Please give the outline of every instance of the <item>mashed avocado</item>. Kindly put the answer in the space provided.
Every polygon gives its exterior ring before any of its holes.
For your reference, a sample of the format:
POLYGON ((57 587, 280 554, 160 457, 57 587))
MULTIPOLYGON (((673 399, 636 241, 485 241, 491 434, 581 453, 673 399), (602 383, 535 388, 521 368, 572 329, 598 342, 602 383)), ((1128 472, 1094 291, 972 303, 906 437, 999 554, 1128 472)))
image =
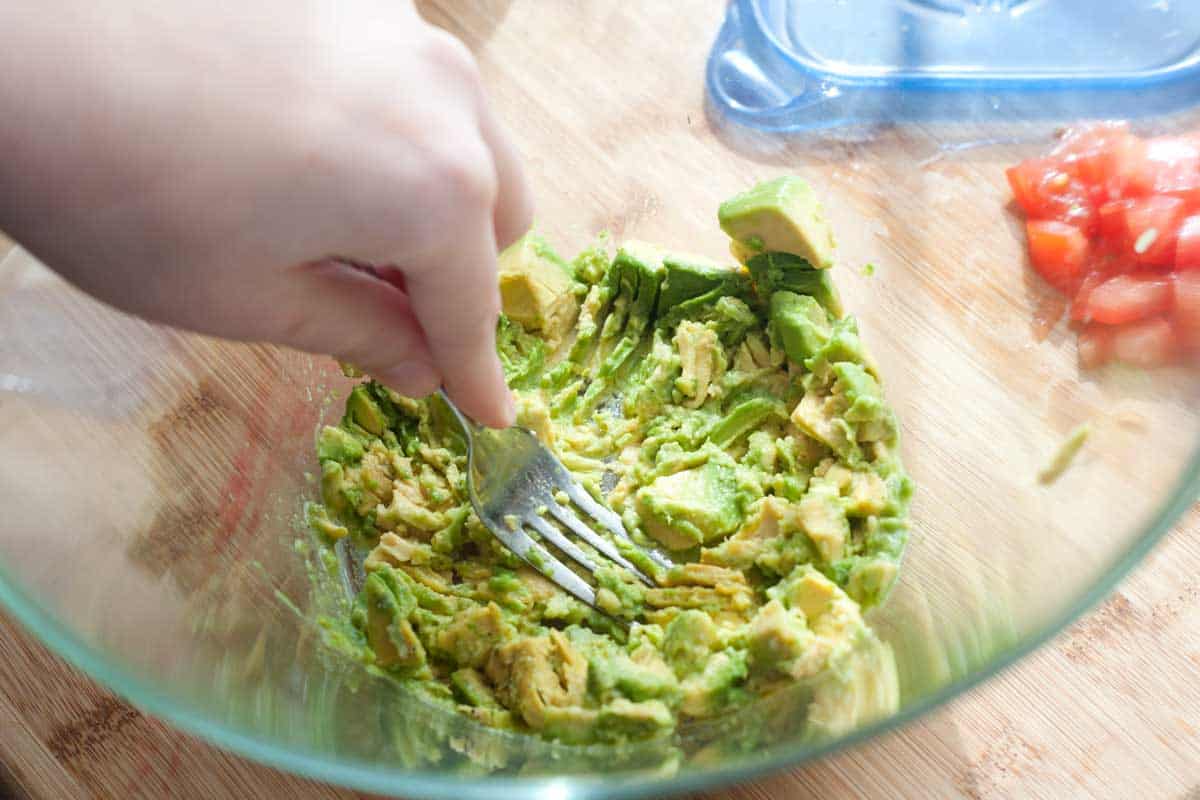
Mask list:
POLYGON ((852 317, 845 317, 827 270, 833 260, 833 239, 810 186, 787 177, 761 185, 721 206, 720 221, 747 263, 730 265, 628 241, 611 257, 595 246, 568 263, 533 233, 514 245, 499 260, 504 311, 497 345, 522 425, 536 432, 581 482, 620 514, 634 539, 669 553, 677 566, 641 565, 657 579, 649 588, 614 565, 596 575, 598 611, 585 607, 499 544, 476 518, 466 495, 464 442, 439 401, 405 398, 368 379, 351 392, 342 421, 317 436, 323 503, 308 508, 309 525, 330 546, 337 540, 365 555, 365 578, 351 618, 367 663, 482 723, 575 743, 626 741, 665 734, 688 722, 720 715, 797 681, 811 687, 808 715, 818 729, 837 733, 895 709, 898 695, 890 651, 864 622, 863 611, 883 601, 897 573, 906 538, 910 485, 897 456, 897 425, 852 317))

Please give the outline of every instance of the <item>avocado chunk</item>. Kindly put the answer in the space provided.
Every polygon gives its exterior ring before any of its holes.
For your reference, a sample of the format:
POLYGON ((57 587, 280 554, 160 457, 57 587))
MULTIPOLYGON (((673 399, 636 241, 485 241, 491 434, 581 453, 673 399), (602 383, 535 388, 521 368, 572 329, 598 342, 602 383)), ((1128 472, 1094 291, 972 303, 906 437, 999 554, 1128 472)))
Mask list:
POLYGON ((662 649, 664 654, 677 676, 683 677, 701 670, 719 640, 716 627, 709 615, 696 609, 688 609, 683 611, 668 624, 665 630, 662 649))
POLYGON ((695 717, 711 715, 729 707, 742 698, 745 691, 742 687, 748 674, 748 656, 745 650, 729 648, 710 655, 701 670, 687 677, 681 684, 683 695, 680 709, 683 714, 695 717))
POLYGON ((622 244, 614 259, 612 268, 617 270, 620 277, 620 291, 633 298, 628 312, 630 322, 636 321, 642 329, 652 320, 666 271, 665 264, 666 253, 659 246, 636 240, 631 240, 622 244))
POLYGON ((498 262, 499 284, 503 311, 510 318, 521 324, 525 330, 541 332, 544 338, 553 348, 574 324, 578 313, 578 305, 574 291, 574 283, 564 262, 555 255, 544 239, 531 231, 500 254, 498 262))
POLYGON ((814 478, 810 483, 808 490, 798 505, 798 512, 801 525, 825 563, 831 563, 841 558, 850 535, 850 529, 838 488, 826 479, 814 478))
POLYGON ((450 675, 451 686, 461 701, 471 706, 485 708, 493 708, 498 706, 495 696, 483 677, 476 669, 468 667, 457 670, 450 675))
POLYGON ((665 275, 657 304, 656 315, 660 318, 671 316, 682 318, 689 316, 689 312, 700 306, 714 304, 720 297, 744 295, 749 288, 748 275, 738 267, 723 264, 701 256, 687 254, 671 253, 663 257, 665 275))
POLYGON ((525 723, 535 730, 541 729, 548 721, 547 711, 553 707, 579 706, 583 701, 587 685, 588 663, 559 631, 551 630, 548 635, 519 639, 504 644, 493 650, 487 664, 486 674, 496 688, 497 697, 507 706, 518 712, 525 723))
POLYGON ((797 614, 788 611, 779 600, 771 600, 758 611, 748 628, 747 635, 751 668, 758 674, 778 671, 797 679, 809 676, 819 668, 819 664, 813 664, 813 658, 804 659, 805 654, 818 655, 813 646, 815 636, 808 628, 805 620, 797 614))
POLYGON ((770 417, 775 416, 781 419, 787 419, 788 415, 784 407, 779 401, 769 397, 751 397, 735 406, 715 424, 709 434, 709 440, 721 447, 727 447, 758 428, 770 417))
POLYGON ((376 663, 383 668, 413 670, 425 664, 426 653, 409 620, 418 603, 406 583, 391 567, 381 566, 366 577, 363 593, 367 611, 366 622, 366 633, 368 641, 375 653, 376 663))
POLYGON ((610 275, 615 275, 616 291, 612 310, 602 332, 602 339, 615 339, 615 343, 608 349, 576 408, 576 420, 581 418, 592 411, 599 400, 611 387, 613 381, 631 356, 642 343, 651 326, 655 306, 664 274, 662 249, 644 242, 628 241, 619 249, 610 268, 610 275))
POLYGON ((317 503, 311 503, 306 506, 306 521, 310 528, 330 541, 335 541, 348 535, 348 529, 331 519, 325 506, 317 503))
POLYGON ((674 339, 681 366, 681 374, 675 382, 675 388, 684 399, 682 405, 687 408, 698 408, 720 391, 720 380, 724 373, 726 361, 724 351, 717 333, 707 325, 690 320, 679 323, 674 339))
POLYGON ((324 426, 319 434, 317 444, 317 456, 322 461, 332 460, 345 465, 357 463, 363 457, 365 450, 361 441, 346 429, 330 426, 324 426))
POLYGON ((497 353, 500 359, 506 382, 511 388, 525 388, 536 384, 541 375, 546 355, 546 345, 544 340, 525 331, 523 327, 503 313, 499 319, 497 329, 497 353))
POLYGON ((743 500, 737 484, 736 469, 729 458, 713 455, 704 465, 657 478, 649 485, 638 490, 636 497, 637 511, 648 534, 665 546, 674 550, 689 548, 722 538, 737 529, 743 518, 743 500))
POLYGON ((814 356, 828 340, 830 335, 830 326, 827 312, 814 297, 787 291, 777 291, 771 294, 769 318, 773 337, 793 363, 801 365, 808 359, 814 356))
POLYGON ((806 260, 820 270, 833 267, 835 243, 832 231, 825 217, 823 208, 811 186, 806 181, 794 176, 785 176, 761 183, 721 204, 718 214, 719 224, 723 231, 742 246, 743 252, 793 253, 806 260))
POLYGON ((877 380, 859 364, 841 362, 833 365, 833 372, 836 378, 834 392, 841 395, 846 406, 844 417, 846 421, 855 425, 858 441, 874 441, 889 440, 895 435, 895 423, 893 413, 886 403, 877 380))
POLYGON ((776 291, 789 291, 797 294, 811 296, 835 318, 841 318, 844 313, 839 294, 828 271, 814 269, 812 264, 799 256, 787 253, 765 253, 754 256, 746 263, 753 282, 761 296, 768 297, 776 291))
POLYGON ((639 702, 618 698, 598 709, 575 707, 548 707, 543 714, 545 718, 543 732, 546 736, 569 743, 608 742, 615 743, 647 739, 674 727, 674 719, 669 707, 659 699, 639 702))
POLYGON ((437 649, 457 664, 465 667, 482 668, 496 646, 515 638, 516 632, 512 625, 504 619, 499 607, 493 602, 483 606, 478 606, 461 613, 437 634, 437 649))
POLYGON ((368 432, 376 436, 381 436, 389 424, 388 416, 379 403, 369 392, 367 385, 359 385, 352 390, 347 401, 347 413, 354 422, 368 432))

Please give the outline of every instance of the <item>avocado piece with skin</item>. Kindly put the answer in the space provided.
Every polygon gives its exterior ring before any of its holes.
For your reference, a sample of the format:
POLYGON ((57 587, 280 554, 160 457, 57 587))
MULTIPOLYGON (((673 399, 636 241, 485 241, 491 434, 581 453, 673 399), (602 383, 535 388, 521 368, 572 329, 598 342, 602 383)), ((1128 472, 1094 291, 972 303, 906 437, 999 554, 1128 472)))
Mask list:
POLYGON ((818 269, 828 269, 834 265, 835 240, 821 204, 812 188, 806 181, 794 176, 784 176, 757 185, 721 204, 718 213, 719 224, 723 231, 743 247, 738 248, 743 254, 752 252, 793 253, 808 261, 818 269))
POLYGON ((574 292, 575 285, 568 267, 538 234, 530 232, 504 250, 498 258, 499 286, 504 313, 530 331, 539 331, 551 345, 557 344, 575 323, 579 306, 574 292))
POLYGON ((740 525, 744 514, 743 501, 737 479, 736 468, 727 455, 713 454, 702 466, 659 477, 650 484, 639 489, 636 495, 636 508, 646 532, 663 545, 674 550, 684 549, 714 541, 731 533, 740 525))
POLYGON ((352 390, 347 400, 346 412, 353 421, 368 432, 376 436, 381 436, 389 426, 389 420, 388 415, 381 406, 377 399, 371 396, 366 385, 359 385, 352 390))
POLYGON ((770 252, 754 256, 746 264, 759 295, 767 299, 776 291, 787 291, 812 297, 837 320, 845 314, 839 294, 829 272, 815 269, 811 263, 796 254, 770 252))
POLYGON ((577 420, 591 412, 603 394, 609 390, 613 380, 642 342, 651 327, 655 307, 664 273, 662 249, 643 242, 629 241, 620 248, 610 268, 617 276, 617 296, 610 319, 623 314, 624 320, 613 320, 623 327, 614 345, 609 349, 575 410, 577 420))
POLYGON ((806 360, 814 356, 828 340, 830 335, 830 322, 825 308, 812 296, 799 294, 789 291, 776 291, 771 294, 770 301, 769 322, 773 336, 793 363, 803 365, 806 360))
POLYGON ((659 318, 666 317, 686 302, 702 298, 709 303, 714 303, 719 297, 744 294, 749 287, 748 277, 740 267, 723 264, 699 255, 668 253, 663 259, 665 274, 658 299, 656 314, 659 318))
POLYGON ((709 440, 720 447, 727 448, 742 437, 761 427, 765 420, 773 416, 786 420, 788 416, 787 411, 779 401, 768 397, 751 397, 735 406, 713 426, 709 434, 709 440))

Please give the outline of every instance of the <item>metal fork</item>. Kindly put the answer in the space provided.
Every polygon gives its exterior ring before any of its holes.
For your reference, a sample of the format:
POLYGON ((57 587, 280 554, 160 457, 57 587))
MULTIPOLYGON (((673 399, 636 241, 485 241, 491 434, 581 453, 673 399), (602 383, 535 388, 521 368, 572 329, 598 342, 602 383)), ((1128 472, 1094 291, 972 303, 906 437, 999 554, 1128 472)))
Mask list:
POLYGON ((596 607, 595 591, 589 583, 545 549, 526 529, 533 529, 543 541, 550 544, 591 574, 598 568, 591 557, 545 517, 549 515, 604 556, 623 567, 650 587, 658 584, 624 557, 612 541, 594 530, 555 498, 560 491, 609 534, 637 548, 658 565, 669 568, 673 562, 658 551, 640 547, 629 537, 619 516, 591 497, 531 431, 516 426, 503 430, 492 430, 478 424, 460 411, 443 390, 438 392, 460 424, 467 444, 468 462, 467 488, 475 513, 495 537, 521 559, 588 606, 596 607))

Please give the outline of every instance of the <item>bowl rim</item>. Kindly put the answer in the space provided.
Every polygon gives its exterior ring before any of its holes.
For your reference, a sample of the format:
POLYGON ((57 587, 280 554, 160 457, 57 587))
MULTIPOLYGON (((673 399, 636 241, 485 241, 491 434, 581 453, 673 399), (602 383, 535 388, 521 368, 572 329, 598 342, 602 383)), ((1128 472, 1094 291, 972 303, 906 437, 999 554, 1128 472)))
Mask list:
MULTIPOLYGON (((472 777, 332 758, 320 752, 283 746, 266 737, 244 733, 173 697, 167 689, 108 660, 27 594, 0 561, 0 608, 8 611, 24 628, 59 657, 135 707, 232 754, 309 779, 386 796, 402 795, 440 800, 504 800, 533 797, 549 800, 620 800, 637 797, 673 795, 722 787, 801 765, 899 729, 996 676, 1055 637, 1108 596, 1174 526, 1200 495, 1200 446, 1194 450, 1168 498, 1142 525, 1142 532, 1100 572, 1098 579, 1034 630, 978 668, 920 698, 890 716, 861 727, 843 737, 815 744, 798 744, 767 755, 724 766, 691 768, 673 776, 611 782, 596 776, 472 777)), ((0 261, 0 268, 24 251, 19 245, 0 261)))

